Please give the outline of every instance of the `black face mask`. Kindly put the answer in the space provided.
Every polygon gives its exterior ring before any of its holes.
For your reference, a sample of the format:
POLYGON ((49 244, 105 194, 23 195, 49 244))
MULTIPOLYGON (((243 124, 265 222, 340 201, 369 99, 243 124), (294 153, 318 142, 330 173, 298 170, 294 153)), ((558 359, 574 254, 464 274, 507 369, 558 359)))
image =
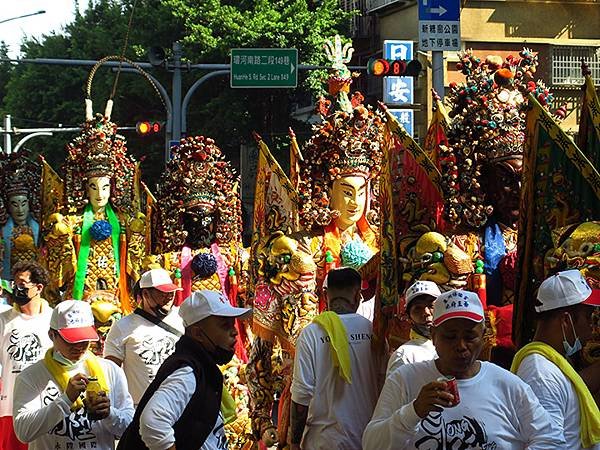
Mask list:
POLYGON ((13 301, 19 305, 19 306, 23 306, 30 302, 31 300, 28 295, 28 293, 29 289, 24 287, 15 286, 13 290, 12 297, 13 301))
POLYGON ((207 351, 217 365, 223 365, 229 363, 232 359, 236 351, 232 350, 226 349, 220 346, 217 346, 201 327, 199 329, 209 341, 213 346, 213 350, 207 351))

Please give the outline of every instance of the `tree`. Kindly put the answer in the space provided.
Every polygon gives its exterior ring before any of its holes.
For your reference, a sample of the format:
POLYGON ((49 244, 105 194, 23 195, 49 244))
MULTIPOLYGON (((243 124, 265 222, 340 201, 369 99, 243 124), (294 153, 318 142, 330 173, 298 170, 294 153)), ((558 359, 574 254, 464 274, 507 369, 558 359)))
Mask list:
MULTIPOLYGON (((324 63, 322 45, 325 38, 348 30, 350 14, 341 10, 337 0, 205 0, 95 0, 61 32, 45 36, 40 41, 28 40, 22 46, 23 57, 97 59, 110 54, 119 55, 123 47, 131 10, 135 8, 126 56, 136 60, 144 59, 145 49, 157 45, 169 50, 173 41, 181 40, 185 57, 191 62, 228 63, 229 49, 237 47, 294 47, 298 50, 301 63, 324 63)), ((188 133, 201 134, 213 137, 235 163, 240 143, 252 141, 251 132, 255 130, 268 137, 285 134, 290 123, 290 107, 296 93, 292 90, 231 90, 227 77, 212 79, 196 93, 190 105, 188 117, 188 133)), ((2 105, 16 117, 47 124, 77 125, 84 120, 84 85, 90 68, 28 65, 23 64, 12 69, 6 88, 8 92, 2 105)), ((143 118, 160 119, 165 117, 164 107, 148 83, 140 76, 121 73, 112 117, 120 125, 131 125, 143 118)), ((146 156, 143 166, 145 180, 152 186, 162 170, 163 143, 160 139, 146 140, 127 134, 128 147, 137 157, 146 156)), ((64 160, 64 144, 72 137, 61 134, 50 139, 31 140, 31 149, 45 154, 48 160, 56 167, 64 160)), ((115 78, 115 73, 102 68, 96 75, 93 86, 94 109, 102 112, 115 78)), ((171 75, 162 69, 151 71, 165 86, 170 86, 171 75)), ((184 76, 184 92, 203 73, 193 72, 184 76)), ((32 126, 21 122, 16 119, 15 126, 32 126)))

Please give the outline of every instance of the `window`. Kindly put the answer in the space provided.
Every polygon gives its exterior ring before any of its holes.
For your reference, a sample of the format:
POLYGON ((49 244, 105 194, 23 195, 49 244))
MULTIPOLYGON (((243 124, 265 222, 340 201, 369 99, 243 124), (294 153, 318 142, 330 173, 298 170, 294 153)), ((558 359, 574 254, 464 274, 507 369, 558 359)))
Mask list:
POLYGON ((552 85, 576 86, 583 83, 583 78, 581 70, 581 62, 583 58, 591 71, 591 75, 595 85, 600 85, 600 47, 552 46, 551 68, 552 72, 552 85))

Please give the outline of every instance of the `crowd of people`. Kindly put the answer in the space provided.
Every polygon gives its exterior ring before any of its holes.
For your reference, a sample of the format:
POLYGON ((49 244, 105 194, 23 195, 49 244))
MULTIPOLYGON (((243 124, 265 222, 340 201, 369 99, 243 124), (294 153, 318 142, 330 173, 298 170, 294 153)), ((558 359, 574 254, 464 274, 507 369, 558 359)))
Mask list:
MULTIPOLYGON (((600 448, 600 418, 596 401, 600 392, 600 367, 597 363, 578 372, 577 355, 589 337, 597 299, 578 270, 563 271, 546 279, 539 288, 536 309, 538 317, 535 339, 516 354, 511 372, 481 358, 486 326, 483 305, 475 292, 456 290, 441 292, 434 282, 417 281, 406 292, 406 310, 412 324, 411 339, 390 353, 376 351, 372 322, 356 312, 363 301, 361 275, 353 268, 343 267, 329 271, 326 286, 327 309, 302 330, 296 344, 291 391, 291 449, 429 449, 433 448, 526 449, 569 449, 600 448)), ((15 264, 13 292, 7 293, 12 305, 0 313, 0 350, 2 370, 0 449, 193 449, 212 450, 228 448, 223 415, 223 376, 218 367, 232 360, 238 336, 236 321, 250 317, 252 309, 234 307, 220 291, 195 291, 178 307, 172 305, 178 288, 164 269, 152 269, 142 274, 136 294, 138 309, 115 323, 106 340, 103 359, 90 352, 90 343, 99 340, 90 304, 81 300, 65 300, 51 308, 41 295, 48 278, 43 267, 36 262, 15 264)))

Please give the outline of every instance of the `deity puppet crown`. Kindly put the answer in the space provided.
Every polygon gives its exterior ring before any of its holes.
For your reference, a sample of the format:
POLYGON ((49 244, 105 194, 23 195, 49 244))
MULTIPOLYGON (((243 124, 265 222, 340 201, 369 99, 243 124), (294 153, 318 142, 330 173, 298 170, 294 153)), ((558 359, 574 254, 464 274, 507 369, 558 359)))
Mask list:
POLYGON ((87 178, 105 176, 111 178, 111 204, 119 210, 128 211, 133 207, 134 200, 136 163, 127 153, 126 142, 123 136, 117 134, 117 125, 104 116, 97 114, 91 119, 86 120, 79 135, 67 145, 67 158, 64 165, 65 177, 66 207, 71 212, 79 210, 88 203, 86 188, 87 178))
POLYGON ((471 50, 460 53, 457 68, 467 77, 464 83, 451 83, 447 98, 451 106, 449 113, 452 122, 448 131, 449 146, 440 146, 439 159, 442 171, 442 186, 446 203, 445 211, 446 219, 455 225, 465 224, 477 228, 484 226, 493 210, 486 197, 485 188, 480 184, 484 166, 505 160, 522 157, 525 143, 527 97, 530 92, 546 107, 552 104, 553 97, 541 80, 533 81, 533 76, 539 63, 537 57, 531 50, 524 48, 517 57, 510 55, 505 58, 495 55, 489 56, 484 60, 475 56, 471 50))
POLYGON ((362 176, 368 181, 370 193, 366 207, 367 218, 373 225, 377 225, 378 217, 378 205, 376 201, 384 146, 385 124, 382 114, 363 104, 364 97, 359 92, 355 92, 350 100, 347 95, 352 77, 345 64, 349 62, 352 54, 352 47, 348 44, 342 46, 340 38, 336 36, 335 41, 326 41, 325 50, 332 67, 328 80, 328 91, 334 101, 322 98, 318 102, 317 111, 323 118, 322 122, 313 126, 313 134, 302 150, 304 159, 300 165, 300 181, 298 186, 300 203, 299 215, 302 226, 309 229, 328 225, 339 216, 339 212, 330 208, 330 188, 335 180, 345 176, 362 176))
POLYGON ((42 165, 30 158, 30 151, 23 149, 10 154, 0 153, 0 190, 1 194, 0 203, 0 225, 5 224, 8 219, 8 203, 10 198, 17 195, 24 195, 28 197, 29 203, 30 213, 36 220, 40 220, 41 202, 41 193, 40 195, 42 172, 42 165))
POLYGON ((238 193, 236 176, 230 163, 226 161, 222 152, 213 139, 202 136, 194 136, 181 139, 180 144, 171 149, 173 157, 169 162, 159 182, 157 197, 157 202, 160 206, 157 221, 155 240, 162 251, 179 251, 186 241, 187 233, 183 228, 183 214, 200 212, 210 215, 214 214, 217 243, 222 244, 238 240, 242 229, 241 218, 241 201, 238 193))

